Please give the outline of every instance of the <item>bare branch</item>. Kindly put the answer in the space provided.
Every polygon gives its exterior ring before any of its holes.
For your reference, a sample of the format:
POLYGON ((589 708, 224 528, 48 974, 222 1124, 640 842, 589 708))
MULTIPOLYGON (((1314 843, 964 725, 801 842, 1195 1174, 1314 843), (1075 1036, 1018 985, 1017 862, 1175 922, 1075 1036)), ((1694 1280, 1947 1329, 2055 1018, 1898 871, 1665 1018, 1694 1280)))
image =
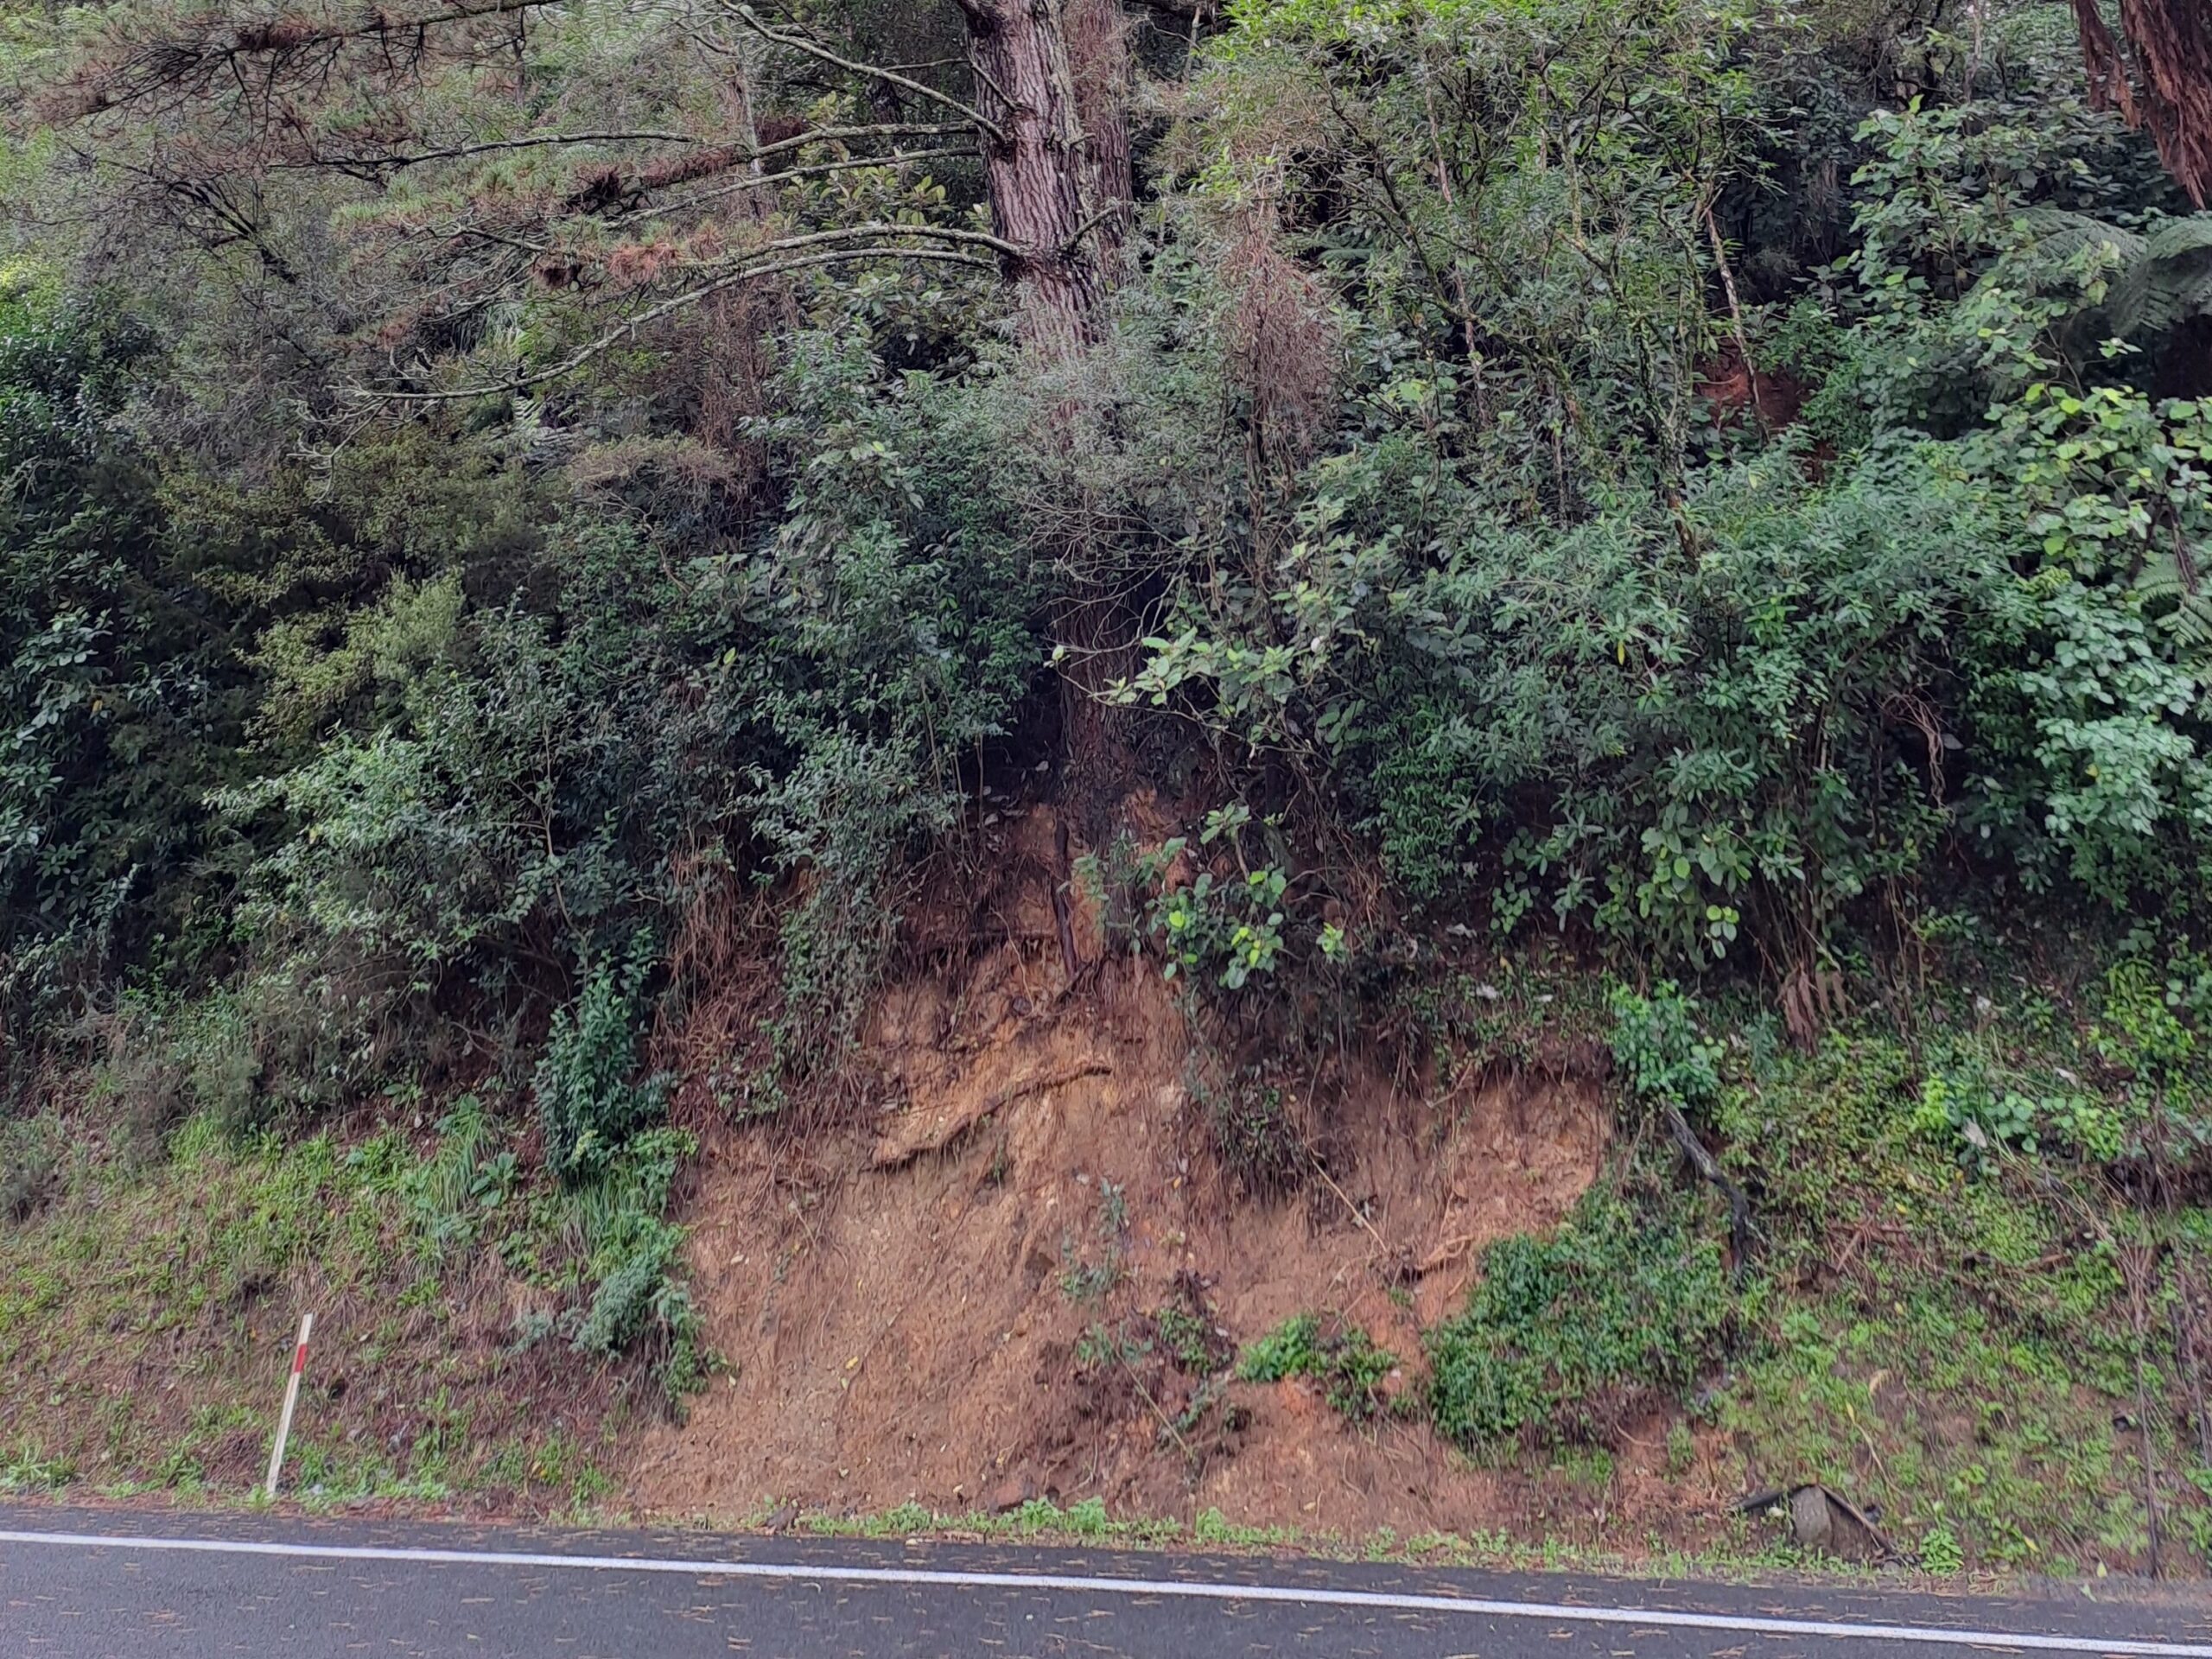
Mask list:
POLYGON ((1105 222, 1118 216, 1134 212, 1136 203, 1125 200, 1115 200, 1107 203, 1081 223, 1069 237, 1062 252, 1072 252, 1091 232, 1105 222))
POLYGON ((1010 259, 1021 260, 1031 257, 1023 248, 988 232, 959 228, 880 221, 872 221, 785 237, 760 244, 737 257, 743 257, 759 253, 816 246, 872 237, 910 238, 988 248, 1010 259))
POLYGON ((803 149, 813 143, 864 139, 873 137, 947 137, 972 134, 973 127, 966 124, 922 124, 889 123, 846 127, 811 129, 780 141, 761 145, 743 158, 753 162, 803 149))
POLYGON ((503 382, 444 391, 360 392, 365 400, 404 403, 450 402, 520 392, 557 380, 586 365, 640 330, 700 303, 714 295, 754 280, 799 270, 856 261, 888 258, 955 264, 996 272, 994 262, 953 249, 876 247, 828 251, 733 270, 658 304, 607 333, 553 367, 503 382))
POLYGON ((270 163, 271 170, 296 170, 321 167, 396 171, 442 161, 464 159, 480 155, 539 148, 621 143, 658 143, 695 146, 702 141, 694 135, 656 130, 537 135, 505 140, 493 140, 402 155, 332 157, 317 152, 299 160, 281 160, 270 163))
POLYGON ((1006 135, 997 124, 975 109, 948 94, 885 67, 849 60, 799 34, 775 29, 761 20, 749 5, 725 1, 738 17, 764 40, 809 54, 848 72, 901 86, 928 100, 957 111, 991 135, 1001 145, 1007 142, 1006 135))
MULTIPOLYGON (((906 238, 988 249, 1009 259, 1023 258, 1023 251, 1011 243, 986 232, 960 228, 881 221, 872 221, 771 238, 719 257, 666 260, 664 269, 720 272, 737 262, 751 261, 762 256, 820 248, 872 238, 906 238)), ((416 233, 449 241, 476 239, 521 251, 540 259, 567 260, 578 267, 603 255, 603 249, 528 243, 482 226, 457 223, 449 226, 425 227, 416 233)))

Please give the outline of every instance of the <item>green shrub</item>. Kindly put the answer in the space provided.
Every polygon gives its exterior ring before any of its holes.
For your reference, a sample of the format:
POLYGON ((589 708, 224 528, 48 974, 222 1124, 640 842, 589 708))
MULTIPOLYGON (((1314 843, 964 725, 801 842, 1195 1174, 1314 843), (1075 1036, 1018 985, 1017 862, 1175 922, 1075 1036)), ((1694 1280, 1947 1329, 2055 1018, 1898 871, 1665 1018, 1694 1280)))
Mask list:
POLYGON ((210 849, 210 817, 202 799, 234 764, 241 668, 225 636, 229 619, 195 580, 190 556, 167 543, 155 456, 119 417, 155 365, 152 332, 102 296, 65 302, 9 274, 0 279, 0 1013, 13 1034, 39 1031, 79 992, 130 962, 172 962, 208 919, 203 906, 222 884, 196 861, 210 849))
POLYGON ((1604 1441, 1625 1415, 1650 1397, 1680 1397, 1722 1356, 1738 1327, 1743 1304, 1725 1266, 1720 1242, 1701 1230, 1695 1205, 1639 1178, 1620 1191, 1592 1192, 1549 1236, 1521 1236, 1489 1247, 1465 1311, 1428 1335, 1430 1409, 1440 1433, 1469 1449, 1515 1440, 1604 1441))
MULTIPOLYGON (((1164 972, 1171 980, 1179 974, 1198 976, 1232 991, 1243 988, 1255 975, 1274 974, 1284 947, 1282 901, 1288 880, 1281 870, 1269 867, 1253 870, 1236 879, 1217 882, 1211 871, 1202 870, 1190 884, 1165 888, 1150 906, 1149 929, 1165 959, 1164 972)), ((1153 858, 1156 868, 1163 868, 1183 853, 1185 843, 1180 837, 1169 840, 1153 858)))
POLYGON ((1347 1323, 1325 1335, 1320 1316, 1310 1313, 1294 1316, 1247 1346, 1237 1363, 1235 1376, 1243 1382, 1273 1382, 1298 1376, 1318 1382, 1330 1408, 1352 1421, 1371 1419, 1386 1402, 1384 1386, 1398 1363, 1395 1356, 1377 1345, 1363 1328, 1347 1323))
POLYGON ((1179 1369, 1189 1376, 1204 1377, 1219 1370, 1224 1357, 1217 1351, 1215 1327, 1205 1312, 1171 1303, 1157 1307, 1152 1319, 1160 1349, 1179 1369))
POLYGON ((622 963, 602 962, 589 969, 576 1001, 556 1014, 537 1073, 535 1089, 546 1163, 565 1181, 575 1182, 605 1166, 632 1135, 664 1112, 669 1081, 664 1077, 637 1077, 637 1050, 642 1015, 640 991, 652 962, 643 949, 634 949, 622 963))
POLYGON ((578 1351, 612 1357, 648 1340, 664 1386, 673 1399, 695 1391, 705 1382, 709 1358, 702 1343, 702 1323, 685 1279, 683 1254, 686 1230, 664 1218, 677 1170, 696 1145, 678 1131, 662 1128, 639 1135, 573 1198, 586 1245, 590 1294, 572 1341, 578 1351))
POLYGON ((1311 1374, 1319 1364, 1319 1315, 1308 1313, 1294 1315, 1246 1346, 1236 1364, 1236 1376, 1242 1381, 1267 1383, 1311 1374))
POLYGON ((1719 1101, 1721 1046, 1701 1038, 1695 1025, 1695 1006, 1672 981, 1662 981, 1646 996, 1622 985, 1612 989, 1608 1001, 1614 1021, 1609 1044, 1628 1094, 1634 1099, 1664 1102, 1689 1116, 1707 1110, 1719 1101))

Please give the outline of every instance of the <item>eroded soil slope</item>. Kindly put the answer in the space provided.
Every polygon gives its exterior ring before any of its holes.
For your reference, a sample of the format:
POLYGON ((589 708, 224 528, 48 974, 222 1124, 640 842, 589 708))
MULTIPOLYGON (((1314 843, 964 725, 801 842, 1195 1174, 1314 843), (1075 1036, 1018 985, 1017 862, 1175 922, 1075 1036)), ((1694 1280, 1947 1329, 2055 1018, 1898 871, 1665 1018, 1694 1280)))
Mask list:
POLYGON ((1401 1357, 1418 1354, 1418 1329, 1454 1305, 1484 1243, 1558 1219, 1598 1173, 1606 1122, 1596 1083, 1563 1068, 1424 1099, 1372 1076, 1325 1082, 1325 1155, 1285 1192, 1255 1193, 1214 1155, 1185 1022, 1155 966, 1111 954, 1078 901, 1070 921, 1078 971, 1071 982, 1052 900, 1063 858, 1056 824, 1040 812, 1009 830, 1002 881, 967 914, 986 942, 887 994, 872 1019, 868 1047, 884 1083, 880 1104, 846 1127, 801 1140, 774 1126, 720 1130, 704 1150, 690 1210, 697 1285, 713 1344, 732 1368, 680 1422, 645 1433, 625 1483, 633 1501, 657 1512, 734 1519, 784 1501, 868 1511, 912 1500, 944 1510, 1102 1497, 1116 1512, 1177 1515, 1215 1506, 1236 1522, 1338 1530, 1469 1529, 1526 1512, 1416 1426, 1344 1424, 1308 1385, 1228 1382, 1221 1363, 1230 1351, 1305 1310, 1355 1324, 1401 1357))

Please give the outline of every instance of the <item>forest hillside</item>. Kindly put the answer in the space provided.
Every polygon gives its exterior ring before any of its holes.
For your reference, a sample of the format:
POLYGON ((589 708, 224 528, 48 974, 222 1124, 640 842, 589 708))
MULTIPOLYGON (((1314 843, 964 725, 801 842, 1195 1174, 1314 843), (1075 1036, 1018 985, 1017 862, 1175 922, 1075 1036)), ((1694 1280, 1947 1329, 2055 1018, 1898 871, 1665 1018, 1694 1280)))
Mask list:
POLYGON ((1931 1571, 2212 1571, 2212 16, 2186 0, 0 0, 0 1490, 247 1502, 299 1316, 318 1319, 286 1498, 909 1531, 933 1526, 1466 1554, 1894 1560, 1931 1571), (1820 1529, 1782 1500, 1810 1484, 1841 1501, 1820 1529))

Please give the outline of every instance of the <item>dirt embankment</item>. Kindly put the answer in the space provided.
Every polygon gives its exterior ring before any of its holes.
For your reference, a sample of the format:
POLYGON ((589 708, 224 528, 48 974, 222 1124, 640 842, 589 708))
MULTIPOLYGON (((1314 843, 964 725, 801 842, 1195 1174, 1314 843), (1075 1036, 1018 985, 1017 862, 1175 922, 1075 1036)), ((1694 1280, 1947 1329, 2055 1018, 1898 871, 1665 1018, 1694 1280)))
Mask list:
MULTIPOLYGON (((721 1130, 706 1148, 688 1218, 710 1340, 733 1367, 680 1422, 642 1435, 624 1482, 633 1502, 658 1513, 732 1520, 783 1502, 869 1511, 913 1500, 942 1510, 1102 1497, 1115 1512, 1187 1516, 1212 1506, 1237 1523, 1338 1531, 1465 1529, 1535 1520, 1513 1477, 1467 1468, 1415 1424, 1345 1425, 1306 1383, 1222 1384, 1219 1358, 1293 1314, 1313 1309, 1356 1324, 1399 1356, 1418 1356, 1420 1329, 1456 1306, 1483 1243, 1557 1220, 1598 1173, 1607 1119, 1594 1081, 1529 1075, 1433 1100, 1406 1096, 1379 1078, 1340 1082, 1328 1105, 1327 1162, 1284 1197, 1252 1198, 1212 1155, 1204 1108, 1190 1097, 1192 1038, 1154 965, 1110 955, 1080 905, 1071 919, 1080 971, 1071 984, 1052 894, 1065 867, 1058 824, 1040 810, 1005 831, 1002 880, 966 912, 983 940, 891 990, 873 1014, 867 1043, 887 1087, 873 1117, 801 1143, 771 1126, 721 1130), (1210 1362, 1180 1368, 1163 1357, 1179 1340, 1213 1346, 1210 1362)), ((1625 1464, 1607 1501, 1635 1506, 1640 1484, 1625 1464)))

